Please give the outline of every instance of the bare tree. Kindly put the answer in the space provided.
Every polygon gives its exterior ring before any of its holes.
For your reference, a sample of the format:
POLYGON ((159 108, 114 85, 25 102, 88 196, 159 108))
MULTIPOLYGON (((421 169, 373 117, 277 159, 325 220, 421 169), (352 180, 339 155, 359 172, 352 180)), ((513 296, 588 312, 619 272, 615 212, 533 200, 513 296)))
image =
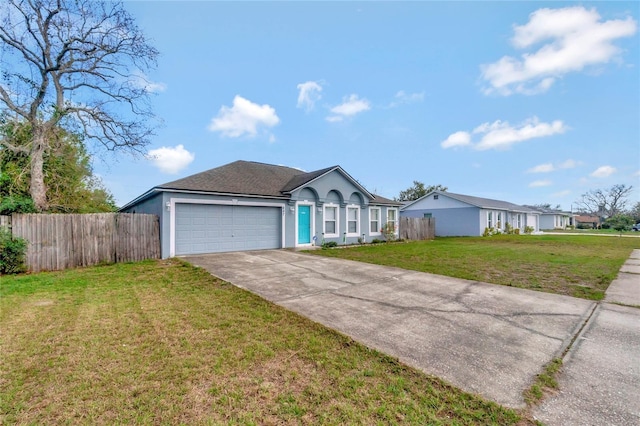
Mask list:
POLYGON ((586 213, 593 214, 606 218, 615 216, 621 214, 625 211, 628 196, 631 192, 633 187, 622 184, 617 184, 608 189, 602 190, 603 189, 592 190, 582 195, 580 199, 576 201, 578 209, 586 213))
POLYGON ((72 128, 108 150, 124 150, 143 153, 153 131, 153 116, 149 101, 150 87, 146 73, 155 67, 158 53, 147 41, 121 3, 115 3, 91 0, 4 0, 0 8, 0 112, 5 119, 26 122, 31 128, 32 139, 28 145, 20 145, 8 138, 0 139, 0 148, 28 154, 30 161, 30 194, 38 210, 47 209, 47 192, 43 170, 44 156, 53 143, 56 127, 72 128))

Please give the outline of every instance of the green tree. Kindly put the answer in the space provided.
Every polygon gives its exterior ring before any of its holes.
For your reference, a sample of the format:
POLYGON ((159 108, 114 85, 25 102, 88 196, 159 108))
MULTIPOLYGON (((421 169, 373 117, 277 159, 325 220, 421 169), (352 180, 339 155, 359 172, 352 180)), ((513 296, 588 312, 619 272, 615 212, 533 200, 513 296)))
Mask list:
POLYGON ((604 223, 610 228, 614 229, 620 233, 630 230, 633 225, 633 219, 627 215, 623 215, 619 214, 621 215, 616 215, 609 218, 604 223))
POLYGON ((633 219, 634 223, 640 223, 640 202, 636 202, 636 203, 631 209, 629 212, 629 217, 630 215, 633 219))
POLYGON ((53 135, 59 128, 74 129, 82 133, 85 142, 90 141, 111 151, 122 150, 142 153, 149 142, 154 122, 149 100, 153 88, 146 79, 147 72, 155 66, 158 53, 147 41, 122 3, 96 0, 4 0, 0 9, 0 113, 28 124, 30 137, 27 144, 16 145, 9 139, 0 140, 0 145, 3 149, 27 156, 29 167, 29 193, 38 211, 46 211, 51 197, 46 186, 45 157, 52 152, 53 135))
MULTIPOLYGON (((103 185, 100 179, 93 175, 90 157, 80 136, 61 129, 55 129, 49 136, 47 143, 49 147, 43 158, 43 172, 46 186, 48 190, 48 206, 46 211, 51 212, 82 213, 115 211, 116 207, 113 197, 103 185)), ((25 153, 0 148, 0 212, 6 213, 17 212, 28 213, 36 210, 31 198, 29 189, 30 177, 29 156, 25 153)), ((31 137, 29 125, 25 123, 9 122, 0 127, 0 140, 9 139, 12 145, 21 146, 28 144, 31 137)))
POLYGON ((555 207, 551 207, 553 206, 549 203, 538 203, 540 204, 535 204, 528 207, 530 207, 537 208, 545 210, 555 210, 559 211, 561 210, 561 206, 560 204, 556 204, 555 207))
POLYGON ((412 201, 416 200, 433 191, 439 190, 440 191, 447 191, 448 188, 440 184, 436 185, 425 186, 424 182, 417 181, 413 181, 413 185, 405 190, 401 191, 399 195, 395 200, 398 201, 412 201))

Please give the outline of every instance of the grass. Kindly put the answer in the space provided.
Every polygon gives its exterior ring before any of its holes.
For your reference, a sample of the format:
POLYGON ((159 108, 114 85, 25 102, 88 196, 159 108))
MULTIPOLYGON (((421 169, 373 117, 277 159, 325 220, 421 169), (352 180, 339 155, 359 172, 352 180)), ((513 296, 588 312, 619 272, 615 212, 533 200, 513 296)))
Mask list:
POLYGON ((355 246, 347 249, 315 250, 312 254, 348 259, 473 280, 573 296, 593 300, 602 300, 605 291, 634 248, 640 248, 640 238, 622 238, 591 236, 542 235, 536 236, 503 235, 489 237, 438 238, 434 240, 402 243, 355 246))
POLYGON ((555 358, 545 367, 542 373, 538 374, 532 386, 525 393, 525 401, 530 405, 534 404, 542 400, 545 394, 552 392, 558 389, 557 377, 562 366, 562 360, 559 358, 555 358))
POLYGON ((639 235, 637 231, 627 230, 621 232, 611 228, 607 229, 583 229, 577 228, 575 229, 556 229, 542 230, 546 233, 560 233, 583 234, 588 234, 611 235, 624 235, 637 236, 639 235))
POLYGON ((514 424, 527 421, 518 413, 461 391, 357 343, 348 338, 213 277, 201 270, 172 259, 29 275, 3 276, 0 280, 0 424, 44 424, 67 423, 98 424, 434 424, 514 424))

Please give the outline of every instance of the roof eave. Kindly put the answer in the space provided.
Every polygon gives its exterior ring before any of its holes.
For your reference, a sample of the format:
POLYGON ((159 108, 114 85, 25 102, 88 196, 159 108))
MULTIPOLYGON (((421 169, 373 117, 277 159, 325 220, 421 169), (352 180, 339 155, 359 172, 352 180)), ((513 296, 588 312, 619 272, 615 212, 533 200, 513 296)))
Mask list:
POLYGON ((354 179, 343 169, 339 166, 334 166, 328 170, 324 173, 310 180, 303 183, 292 189, 287 191, 283 191, 284 194, 291 194, 295 191, 319 179, 336 170, 337 170, 359 189, 367 195, 371 199, 375 198, 372 193, 371 193, 354 179))
POLYGON ((154 187, 127 203, 123 206, 118 209, 119 212, 124 210, 140 202, 149 198, 155 193, 161 191, 156 187, 154 187))

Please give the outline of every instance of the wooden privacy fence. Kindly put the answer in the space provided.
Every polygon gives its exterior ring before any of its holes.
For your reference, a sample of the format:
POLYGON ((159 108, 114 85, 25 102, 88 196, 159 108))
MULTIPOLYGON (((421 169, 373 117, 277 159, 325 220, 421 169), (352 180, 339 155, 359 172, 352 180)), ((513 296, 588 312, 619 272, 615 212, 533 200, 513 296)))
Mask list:
POLYGON ((407 240, 426 240, 435 238, 435 218, 426 218, 400 217, 399 238, 407 240))
POLYGON ((96 214, 15 214, 11 216, 10 228, 14 237, 21 237, 28 241, 26 260, 28 270, 35 272, 47 270, 56 270, 107 263, 134 261, 160 257, 159 219, 156 215, 119 213, 100 213, 96 214))

